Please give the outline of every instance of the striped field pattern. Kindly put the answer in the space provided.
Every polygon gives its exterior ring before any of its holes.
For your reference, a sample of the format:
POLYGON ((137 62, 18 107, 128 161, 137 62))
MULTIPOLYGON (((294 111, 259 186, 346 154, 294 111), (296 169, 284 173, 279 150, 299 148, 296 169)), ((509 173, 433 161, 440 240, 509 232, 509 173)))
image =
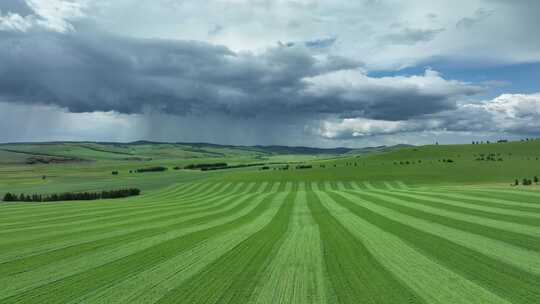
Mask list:
POLYGON ((0 206, 0 303, 455 303, 540 303, 540 192, 476 188, 461 189, 408 187, 403 181, 372 182, 351 182, 321 181, 316 182, 207 182, 183 183, 130 199, 44 204, 5 204, 0 206))

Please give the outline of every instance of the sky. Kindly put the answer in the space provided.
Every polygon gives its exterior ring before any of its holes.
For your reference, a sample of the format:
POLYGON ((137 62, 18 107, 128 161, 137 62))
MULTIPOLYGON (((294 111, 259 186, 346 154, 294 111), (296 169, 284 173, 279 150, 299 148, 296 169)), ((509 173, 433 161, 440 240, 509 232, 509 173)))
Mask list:
POLYGON ((217 0, 162 0, 146 1, 124 0, 0 0, 0 142, 81 140, 86 141, 127 141, 144 140, 179 142, 203 142, 244 145, 296 145, 326 147, 359 147, 396 144, 467 143, 472 141, 540 137, 540 1, 534 0, 217 0))

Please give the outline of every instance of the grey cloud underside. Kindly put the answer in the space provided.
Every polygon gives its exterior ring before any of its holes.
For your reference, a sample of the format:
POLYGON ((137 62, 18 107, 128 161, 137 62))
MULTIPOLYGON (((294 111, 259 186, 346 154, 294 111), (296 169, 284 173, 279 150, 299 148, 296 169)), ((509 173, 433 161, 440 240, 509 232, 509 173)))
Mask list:
MULTIPOLYGON (((393 85, 393 79, 388 79, 388 85, 371 85, 369 80, 378 80, 364 75, 359 61, 337 56, 326 56, 322 59, 305 47, 278 46, 261 53, 234 52, 223 46, 200 42, 126 38, 103 33, 79 31, 75 33, 58 33, 50 31, 10 32, 0 32, 0 97, 2 101, 56 105, 75 112, 114 111, 122 113, 142 113, 148 110, 155 110, 170 114, 187 115, 204 115, 216 113, 240 117, 250 117, 261 115, 315 117, 319 115, 331 115, 345 117, 353 115, 381 119, 402 119, 454 108, 456 99, 462 96, 477 93, 479 89, 464 83, 448 84, 454 89, 428 90, 418 85, 393 85), (330 74, 338 71, 353 71, 364 76, 366 83, 358 88, 344 85, 327 89, 324 94, 309 94, 320 85, 305 80, 330 74)), ((394 79, 397 84, 402 80, 394 79)))
POLYGON ((315 98, 308 104, 299 105, 300 111, 315 111, 318 113, 331 114, 335 114, 340 118, 344 118, 365 117, 374 119, 397 120, 413 118, 425 114, 434 113, 455 108, 455 101, 444 96, 439 95, 419 94, 412 89, 410 91, 402 90, 398 92, 386 92, 375 90, 371 91, 369 96, 359 96, 351 100, 347 100, 347 98, 340 98, 337 91, 335 96, 330 95, 324 98, 315 98), (336 113, 336 109, 340 110, 336 113))
POLYGON ((0 12, 5 13, 10 13, 17 14, 23 16, 23 17, 34 13, 34 12, 28 5, 25 1, 21 0, 1 0, 0 3, 0 12))
POLYGON ((73 112, 116 111, 124 113, 140 113, 147 107, 170 113, 183 114, 195 112, 218 111, 239 115, 250 115, 260 110, 279 111, 304 86, 300 79, 335 70, 359 67, 359 62, 332 56, 324 62, 316 61, 307 51, 296 48, 274 48, 260 55, 248 53, 234 53, 227 48, 206 43, 190 41, 138 40, 105 35, 61 34, 50 32, 36 32, 25 34, 14 32, 0 32, 0 93, 6 101, 37 102, 59 105, 73 112))

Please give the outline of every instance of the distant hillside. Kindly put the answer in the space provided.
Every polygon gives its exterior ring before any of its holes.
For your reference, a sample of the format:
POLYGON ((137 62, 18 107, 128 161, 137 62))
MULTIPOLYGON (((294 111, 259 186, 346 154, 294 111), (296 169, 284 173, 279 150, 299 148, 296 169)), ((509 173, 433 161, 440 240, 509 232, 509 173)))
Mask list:
POLYGON ((340 147, 336 148, 296 147, 273 145, 265 146, 261 145, 249 146, 224 145, 207 143, 185 143, 181 142, 173 143, 145 141, 137 141, 128 143, 102 142, 53 142, 31 143, 16 143, 0 144, 2 155, 1 163, 26 163, 30 164, 72 162, 81 161, 119 160, 139 161, 165 159, 191 159, 214 158, 239 158, 246 157, 257 158, 280 155, 311 155, 316 156, 323 155, 336 156, 354 154, 361 154, 373 152, 389 151, 400 148, 406 147, 406 145, 371 147, 359 149, 340 147))
POLYGON ((226 145, 207 143, 190 143, 186 142, 166 143, 146 141, 137 141, 135 142, 128 143, 128 145, 164 145, 171 144, 192 147, 202 150, 210 148, 216 149, 231 149, 270 154, 276 154, 280 155, 285 154, 305 154, 309 155, 330 154, 344 154, 356 150, 356 149, 342 147, 334 148, 322 148, 298 146, 267 145, 269 146, 261 145, 250 146, 232 145, 226 145))
MULTIPOLYGON (((46 187, 45 182, 41 182, 41 175, 48 175, 46 182, 50 182, 54 177, 62 179, 68 171, 79 177, 81 167, 88 168, 88 172, 105 180, 109 183, 111 179, 120 184, 123 177, 136 178, 128 171, 155 166, 164 166, 170 169, 162 176, 170 183, 178 181, 177 177, 185 175, 189 178, 201 178, 212 175, 216 177, 245 181, 291 180, 306 181, 334 180, 341 181, 353 180, 370 181, 403 181, 410 184, 456 184, 499 183, 505 185, 540 175, 540 140, 534 141, 455 145, 436 145, 416 146, 402 145, 369 147, 360 149, 342 148, 326 149, 322 148, 275 146, 240 146, 199 143, 158 143, 142 141, 131 143, 108 143, 84 142, 0 144, 0 167, 6 184, 11 183, 21 170, 29 177, 46 187), (196 171, 172 170, 195 164, 210 164, 227 163, 232 169, 201 173, 196 171), (111 176, 111 171, 120 171, 120 178, 111 176), (51 168, 42 164, 62 164, 71 164, 67 166, 58 165, 51 168), (258 169, 255 164, 267 166, 265 170, 258 169), (291 167, 285 170, 283 165, 288 163, 291 167), (13 163, 17 169, 8 168, 13 163), (19 164, 30 164, 24 167, 19 164)), ((141 181, 162 185, 160 178, 148 179, 151 175, 146 175, 141 181)))
POLYGON ((254 148, 267 153, 274 154, 305 154, 309 155, 328 154, 332 155, 337 154, 344 154, 349 152, 354 149, 340 147, 338 148, 324 148, 302 147, 277 146, 256 146, 252 148, 254 148))
POLYGON ((392 149, 384 151, 377 151, 383 153, 376 153, 369 155, 370 159, 383 160, 402 160, 429 159, 439 159, 446 158, 459 159, 471 161, 477 161, 477 159, 486 158, 490 155, 493 155, 504 160, 534 158, 535 160, 540 157, 540 140, 521 142, 523 141, 483 144, 466 144, 444 145, 436 145, 414 146, 410 147, 402 146, 401 149, 392 149))
MULTIPOLYGON (((345 147, 327 148, 323 148, 300 146, 267 145, 244 146, 234 145, 225 145, 206 143, 185 143, 179 142, 173 144, 194 147, 201 149, 210 148, 224 148, 266 153, 271 154, 276 154, 280 155, 287 154, 320 155, 326 154, 328 155, 355 154, 375 152, 385 152, 407 147, 411 147, 414 145, 401 144, 390 146, 383 146, 360 148, 349 148, 345 147)), ((171 144, 169 143, 164 143, 145 141, 138 141, 129 143, 131 145, 158 144, 171 144)))
POLYGON ((406 148, 414 147, 414 145, 402 144, 396 144, 398 145, 388 146, 383 146, 369 147, 357 149, 353 149, 350 151, 346 153, 348 154, 362 154, 380 152, 388 152, 401 149, 406 148))
MULTIPOLYGON (((331 180, 340 181, 351 180, 375 182, 390 181, 400 181, 413 185, 422 185, 437 184, 454 185, 492 183, 507 186, 514 184, 516 180, 521 184, 524 179, 533 180, 535 176, 540 178, 540 140, 530 141, 522 142, 511 142, 483 144, 407 146, 381 147, 358 149, 337 157, 327 157, 304 161, 303 163, 311 167, 298 169, 294 166, 287 170, 271 170, 267 172, 249 171, 231 174, 231 178, 240 181, 256 181, 279 180, 310 181, 331 180)), ((539 182, 535 188, 540 187, 539 182)))

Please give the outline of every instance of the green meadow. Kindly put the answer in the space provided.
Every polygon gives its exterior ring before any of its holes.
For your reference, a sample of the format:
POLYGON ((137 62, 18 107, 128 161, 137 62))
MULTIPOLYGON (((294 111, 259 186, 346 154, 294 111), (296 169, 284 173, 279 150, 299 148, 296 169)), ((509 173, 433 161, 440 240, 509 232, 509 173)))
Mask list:
POLYGON ((540 141, 469 145, 437 145, 348 151, 296 149, 283 147, 243 147, 196 144, 162 144, 143 142, 131 144, 93 143, 0 144, 0 196, 7 192, 33 194, 91 191, 136 187, 142 189, 142 195, 127 198, 86 201, 0 203, 0 303, 464 303, 540 303, 540 184, 534 183, 534 176, 540 176, 540 141), (224 162, 233 168, 205 171, 183 169, 187 165, 224 162), (164 166, 167 171, 138 173, 136 169, 164 166), (523 179, 531 180, 533 185, 523 185, 523 179))

